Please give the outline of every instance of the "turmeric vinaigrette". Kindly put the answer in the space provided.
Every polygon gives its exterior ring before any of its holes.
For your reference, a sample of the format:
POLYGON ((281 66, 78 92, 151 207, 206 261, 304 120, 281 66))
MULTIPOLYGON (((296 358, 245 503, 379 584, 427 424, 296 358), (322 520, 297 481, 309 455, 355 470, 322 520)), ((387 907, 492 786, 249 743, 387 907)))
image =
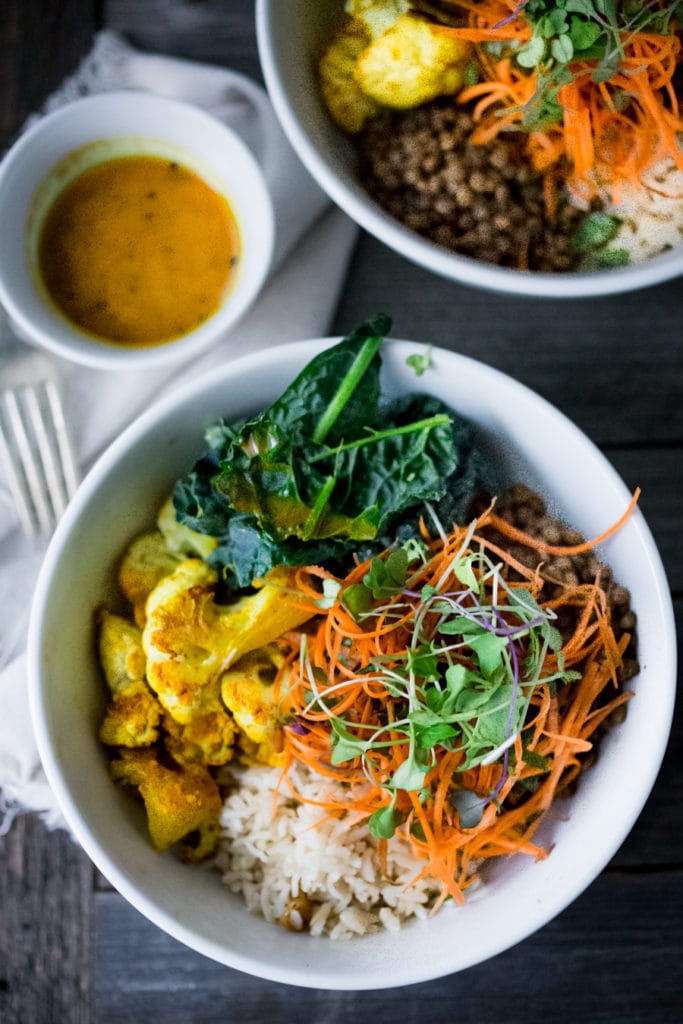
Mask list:
POLYGON ((239 233, 227 201, 191 170, 172 160, 147 156, 126 156, 89 168, 70 183, 56 199, 46 217, 39 243, 39 271, 52 301, 76 326, 95 336, 117 343, 146 345, 171 340, 196 328, 217 310, 233 276, 239 257, 239 233))

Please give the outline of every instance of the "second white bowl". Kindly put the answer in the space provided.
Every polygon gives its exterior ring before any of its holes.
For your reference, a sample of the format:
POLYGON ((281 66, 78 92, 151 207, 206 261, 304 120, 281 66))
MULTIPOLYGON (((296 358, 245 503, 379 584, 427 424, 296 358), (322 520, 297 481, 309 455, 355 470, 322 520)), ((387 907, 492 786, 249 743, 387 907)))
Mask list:
POLYGON ((331 198, 364 229, 410 260, 448 279, 496 291, 520 295, 568 298, 602 295, 633 290, 683 275, 683 244, 645 263, 592 273, 544 273, 503 268, 444 249, 404 226, 378 205, 362 187, 356 174, 357 157, 353 142, 336 127, 321 101, 316 75, 316 63, 344 16, 344 0, 257 0, 257 24, 259 51, 269 95, 286 134, 307 169, 331 198))

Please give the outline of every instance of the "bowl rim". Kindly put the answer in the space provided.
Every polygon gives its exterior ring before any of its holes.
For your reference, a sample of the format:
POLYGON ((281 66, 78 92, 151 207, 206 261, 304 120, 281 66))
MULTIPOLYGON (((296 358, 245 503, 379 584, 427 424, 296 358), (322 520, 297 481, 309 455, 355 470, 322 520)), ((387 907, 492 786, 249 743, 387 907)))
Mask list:
MULTIPOLYGON (((46 685, 41 666, 42 636, 52 582, 66 543, 100 485, 124 458, 176 408, 199 397, 204 390, 229 384, 232 377, 247 372, 253 374, 273 358, 284 364, 303 354, 307 358, 340 340, 337 336, 289 343, 278 348, 251 353, 174 388, 128 426, 99 457, 82 482, 58 526, 42 564, 31 609, 28 642, 28 683, 31 717, 40 757, 49 783, 68 824, 89 857, 128 902, 162 930, 194 950, 225 965, 267 980, 304 987, 357 991, 420 983, 446 974, 416 960, 415 970, 399 980, 361 977, 350 971, 339 974, 312 975, 305 963, 298 969, 276 967, 199 934, 139 888, 93 835, 64 778, 52 741, 42 698, 46 685)), ((633 514, 650 568, 661 612, 661 642, 665 651, 660 714, 661 731, 648 748, 645 770, 639 773, 637 785, 629 791, 628 813, 619 816, 619 824, 600 844, 600 855, 582 864, 562 891, 539 907, 529 907, 529 916, 505 929, 505 937, 489 935, 476 954, 465 954, 451 972, 471 967, 509 949, 551 921, 594 881, 628 835, 644 806, 657 777, 668 742, 676 693, 676 660, 675 623, 671 597, 662 561, 648 526, 638 508, 633 514)), ((527 401, 558 418, 561 426, 594 452, 605 474, 605 482, 628 502, 630 493, 610 462, 570 418, 537 393, 509 375, 467 356, 435 347, 432 353, 461 366, 467 365, 521 389, 527 401)), ((400 353, 414 353, 417 342, 389 339, 388 343, 400 353)))
MULTIPOLYGON (((197 327, 178 338, 149 345, 120 345, 88 335, 54 312, 54 320, 71 334, 62 338, 36 325, 30 311, 16 301, 12 291, 6 284, 4 270, 0 265, 0 300, 10 320, 23 339, 72 362, 99 369, 127 370, 173 364, 204 351, 235 327, 251 306, 262 288, 271 268, 275 243, 275 214, 269 189, 263 172, 251 150, 235 130, 210 112, 187 101, 165 96, 139 89, 119 89, 92 94, 73 100, 40 117, 21 134, 0 160, 0 194, 5 187, 5 179, 17 160, 21 160, 43 135, 58 135, 61 123, 83 113, 114 108, 119 104, 143 104, 160 112, 160 127, 148 137, 161 141, 169 141, 163 125, 179 114, 221 136, 221 146, 239 156, 239 160, 249 169, 249 177, 254 194, 253 206, 259 209, 263 221, 258 245, 252 246, 257 256, 250 277, 240 276, 229 290, 225 300, 209 318, 197 327)), ((257 106, 266 101, 256 85, 247 79, 246 89, 257 106)), ((113 137, 104 124, 101 131, 93 133, 92 142, 113 137)), ((191 145, 177 144, 179 148, 192 152, 191 145)), ((240 237, 243 232, 236 212, 240 237)), ((35 303, 42 303, 40 297, 35 293, 35 303)), ((25 259, 23 248, 19 258, 25 259)), ((48 167, 43 177, 51 173, 48 167)))
POLYGON ((334 202, 366 231, 398 253, 420 266, 450 280, 482 289, 519 296, 550 298, 587 298, 611 295, 657 285, 683 274, 683 244, 671 251, 640 264, 594 272, 550 272, 522 271, 499 267, 441 248, 403 225, 387 213, 359 187, 355 191, 338 176, 330 162, 315 144, 308 126, 297 116, 284 83, 272 43, 271 20, 279 0, 256 0, 256 23, 258 50, 267 90, 281 125, 290 142, 311 175, 334 202))

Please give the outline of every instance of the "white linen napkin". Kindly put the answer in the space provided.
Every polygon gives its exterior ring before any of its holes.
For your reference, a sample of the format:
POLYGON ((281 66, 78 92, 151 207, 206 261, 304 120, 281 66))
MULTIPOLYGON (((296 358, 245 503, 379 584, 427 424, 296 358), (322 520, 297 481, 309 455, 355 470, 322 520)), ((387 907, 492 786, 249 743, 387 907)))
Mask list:
MULTIPOLYGON (((52 357, 61 385, 79 464, 84 471, 107 444, 162 391, 239 355, 302 338, 322 336, 327 332, 356 234, 355 225, 331 206, 297 159, 279 126, 265 93, 251 80, 223 68, 137 52, 115 34, 106 30, 96 36, 92 50, 78 69, 47 102, 43 113, 88 93, 125 88, 139 89, 194 103, 221 119, 240 134, 264 169, 275 210, 277 232, 274 269, 254 307, 228 335, 200 358, 165 371, 129 372, 92 370, 52 357)), ((26 659, 23 653, 31 596, 44 551, 21 536, 10 496, 0 473, 0 651, 0 835, 7 831, 16 812, 37 810, 51 828, 65 825, 41 768, 31 728, 26 690, 26 659)), ((25 347, 13 338, 0 309, 0 371, 25 347)))

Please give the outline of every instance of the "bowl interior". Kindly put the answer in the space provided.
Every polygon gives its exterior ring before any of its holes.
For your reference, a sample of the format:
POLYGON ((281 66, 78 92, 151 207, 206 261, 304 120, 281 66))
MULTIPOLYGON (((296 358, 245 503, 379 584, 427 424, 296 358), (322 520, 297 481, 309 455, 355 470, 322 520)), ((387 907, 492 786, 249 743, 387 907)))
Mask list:
POLYGON ((306 0, 257 0, 257 24, 259 51, 269 94, 282 125, 296 151, 314 178, 340 207, 370 233, 412 261, 447 278, 497 291, 523 295, 571 297, 607 294, 640 288, 683 274, 683 244, 641 265, 591 273, 545 273, 513 270, 494 266, 446 250, 406 228, 382 209, 356 181, 356 158, 353 143, 334 125, 320 98, 315 69, 318 60, 343 17, 343 0, 320 0, 313 6, 306 0))
MULTIPOLYGON (((545 826, 543 838, 556 844, 549 859, 538 863, 522 857, 501 861, 463 908, 447 906, 432 920, 411 924, 398 936, 387 933, 338 944, 284 931, 250 915, 212 869, 181 865, 170 855, 158 856, 150 847, 141 810, 107 776, 107 756, 95 737, 105 699, 94 652, 93 610, 114 598, 113 577, 117 560, 135 535, 153 525, 159 505, 202 447, 202 427, 220 415, 237 418, 266 406, 326 341, 295 344, 238 361, 166 399, 130 427, 105 454, 81 486, 51 544, 37 589, 30 630, 30 693, 38 743, 49 780, 78 839, 104 874, 138 909, 172 935, 210 957, 263 978, 320 988, 359 989, 399 985, 441 976, 474 964, 514 944, 550 919, 587 886, 621 843, 644 803, 663 756, 672 711, 675 672, 671 605, 659 556, 639 510, 601 552, 623 584, 630 587, 639 623, 639 650, 642 668, 626 722, 605 737, 597 763, 581 780, 577 797, 563 802, 545 826)), ((534 393, 483 364, 436 349, 432 369, 417 379, 404 361, 417 346, 396 341, 385 347, 385 380, 388 390, 431 391, 477 424, 483 438, 500 452, 502 471, 509 480, 522 479, 539 489, 570 523, 593 537, 621 515, 630 497, 624 485, 600 453, 578 429, 534 393)))

